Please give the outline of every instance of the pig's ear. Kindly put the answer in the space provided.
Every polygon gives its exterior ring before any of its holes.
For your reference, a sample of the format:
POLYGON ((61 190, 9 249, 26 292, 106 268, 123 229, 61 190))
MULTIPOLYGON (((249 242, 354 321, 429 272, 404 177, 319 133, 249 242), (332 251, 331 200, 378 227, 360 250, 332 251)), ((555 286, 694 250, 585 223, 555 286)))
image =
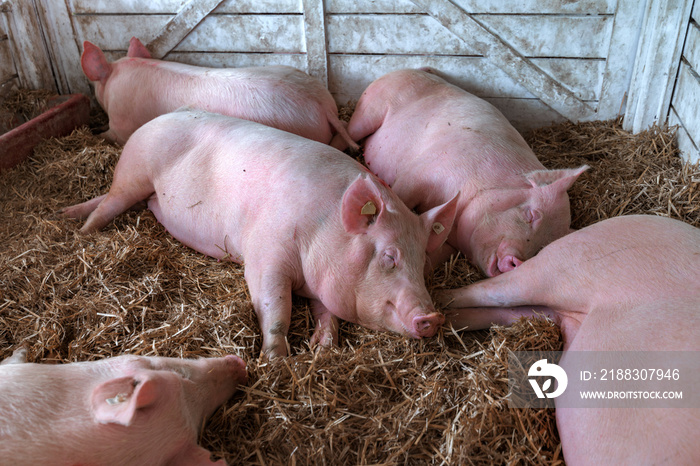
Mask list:
POLYGON ((84 47, 83 53, 81 57, 81 65, 84 72, 90 81, 96 82, 106 80, 111 73, 112 68, 101 49, 86 40, 83 45, 84 47))
POLYGON ((526 178, 533 187, 537 187, 550 186, 554 187, 558 190, 567 191, 581 174, 589 168, 588 164, 574 169, 542 170, 539 170, 527 173, 526 178))
POLYGON ((129 426, 133 420, 138 410, 154 403, 158 395, 158 385, 155 379, 145 378, 136 379, 133 375, 109 380, 97 386, 92 392, 91 403, 94 419, 101 424, 112 423, 129 426))
POLYGON ((458 192, 451 200, 439 206, 433 208, 427 211, 420 216, 425 228, 428 230, 429 234, 428 242, 426 248, 427 253, 433 252, 445 242, 452 228, 455 218, 458 198, 460 193, 458 192))
POLYGON ((127 57, 140 58, 152 58, 150 51, 146 48, 138 38, 132 37, 130 41, 129 47, 127 53, 127 57))
POLYGON ((341 215, 344 228, 348 233, 357 234, 363 234, 382 212, 384 208, 384 203, 379 190, 372 180, 359 175, 357 179, 350 185, 344 194, 341 207, 341 215))

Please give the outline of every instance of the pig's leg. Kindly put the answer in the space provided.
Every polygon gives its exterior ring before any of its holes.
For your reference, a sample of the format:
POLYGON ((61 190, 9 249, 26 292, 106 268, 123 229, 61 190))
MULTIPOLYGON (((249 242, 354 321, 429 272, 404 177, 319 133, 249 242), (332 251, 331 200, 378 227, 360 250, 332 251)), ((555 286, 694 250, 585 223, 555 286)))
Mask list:
POLYGON ((107 195, 105 194, 82 203, 60 209, 58 212, 61 215, 80 220, 86 219, 95 209, 99 204, 107 195))
POLYGON ((556 313, 546 298, 546 294, 552 287, 547 275, 548 268, 546 263, 533 258, 516 269, 462 288, 443 291, 436 293, 436 300, 445 311, 446 317, 456 328, 468 327, 472 329, 489 328, 491 324, 510 325, 521 317, 532 317, 542 313, 555 320, 556 313))
POLYGON ((387 111, 387 106, 382 99, 376 98, 369 98, 367 93, 365 92, 358 103, 356 108, 353 113, 347 129, 350 138, 354 141, 359 141, 375 132, 382 124, 387 111))
MULTIPOLYGON (((107 196, 107 194, 105 194, 92 199, 83 203, 60 209, 58 213, 67 217, 82 220, 87 218, 107 196)), ((147 208, 147 204, 146 201, 138 201, 127 210, 143 210, 147 208)))
POLYGON ((451 309, 445 312, 446 322, 451 324, 456 330, 472 330, 487 329, 494 325, 510 326, 523 317, 529 318, 536 317, 540 318, 547 317, 554 321, 555 323, 559 323, 559 318, 557 313, 550 309, 542 306, 524 306, 516 308, 467 308, 451 309))
POLYGON ((337 318, 325 307, 321 301, 317 300, 312 300, 311 306, 312 304, 313 314, 316 322, 316 326, 310 342, 311 346, 317 345, 324 346, 331 346, 338 341, 338 327, 339 327, 337 318))
POLYGON ((330 143, 331 146, 342 151, 349 147, 354 151, 360 150, 358 144, 352 140, 347 131, 346 124, 339 120, 337 116, 330 113, 327 116, 330 125, 332 126, 336 133, 333 137, 330 143))
POLYGON ((154 192, 154 186, 149 174, 152 170, 144 160, 148 161, 148 154, 142 153, 137 145, 132 147, 126 146, 115 169, 113 182, 108 193, 94 209, 81 229, 81 233, 90 233, 102 229, 118 215, 135 206, 141 206, 143 201, 147 200, 154 192))
MULTIPOLYGON (((292 286, 290 277, 277 272, 281 267, 275 267, 279 264, 270 264, 266 267, 256 267, 256 261, 250 261, 246 258, 245 271, 245 276, 251 296, 252 302, 258 318, 263 339, 262 354, 270 357, 287 356, 287 336, 291 321, 292 297, 292 286)), ((269 256, 266 262, 270 262, 269 256)))
POLYGON ((137 208, 143 205, 142 202, 153 193, 152 189, 133 192, 128 192, 120 191, 114 194, 114 185, 111 190, 92 212, 79 232, 86 234, 101 230, 111 221, 120 214, 132 208, 137 208))
POLYGON ((550 290, 550 285, 544 276, 544 272, 531 264, 536 259, 531 259, 516 269, 502 274, 492 278, 486 279, 465 287, 453 290, 446 290, 439 293, 437 298, 447 309, 485 307, 510 308, 529 305, 547 305, 547 302, 540 302, 543 297, 537 295, 542 290, 550 290))
POLYGON ((113 129, 110 127, 111 128, 104 132, 99 134, 98 136, 103 138, 110 142, 117 142, 121 143, 121 139, 117 136, 113 129))

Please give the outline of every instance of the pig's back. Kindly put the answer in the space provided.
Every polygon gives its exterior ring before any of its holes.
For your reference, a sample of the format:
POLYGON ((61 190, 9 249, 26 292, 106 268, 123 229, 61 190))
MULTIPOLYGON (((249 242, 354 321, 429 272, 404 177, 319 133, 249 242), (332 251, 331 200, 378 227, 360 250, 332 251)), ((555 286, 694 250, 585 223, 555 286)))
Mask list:
POLYGON ((296 68, 285 66, 252 67, 244 68, 209 68, 152 59, 128 58, 133 74, 125 84, 132 90, 134 81, 155 83, 159 89, 150 91, 142 103, 143 112, 132 112, 144 116, 141 125, 160 115, 173 111, 185 105, 207 111, 258 122, 315 140, 327 143, 331 138, 331 130, 327 114, 337 114, 337 106, 327 89, 317 80, 296 68))
POLYGON ((295 238, 296 231, 306 231, 315 223, 324 222, 337 213, 344 191, 361 170, 358 163, 329 146, 252 122, 198 111, 181 111, 158 118, 148 125, 153 131, 139 131, 132 137, 149 138, 143 143, 152 145, 161 154, 152 166, 155 193, 149 201, 149 208, 172 235, 185 244, 212 257, 227 258, 240 262, 244 259, 246 244, 250 238, 261 244, 268 242, 289 242, 295 238))
POLYGON ((479 190, 502 186, 506 178, 513 174, 545 169, 519 133, 493 105, 431 74, 417 70, 403 70, 383 86, 394 87, 395 96, 387 96, 388 106, 387 114, 378 130, 368 138, 365 147, 365 157, 371 169, 390 184, 410 207, 416 207, 419 201, 421 211, 447 201, 459 190, 466 196, 479 190), (401 79, 410 78, 408 90, 399 86, 401 79), (435 198, 426 201, 429 194, 435 198))

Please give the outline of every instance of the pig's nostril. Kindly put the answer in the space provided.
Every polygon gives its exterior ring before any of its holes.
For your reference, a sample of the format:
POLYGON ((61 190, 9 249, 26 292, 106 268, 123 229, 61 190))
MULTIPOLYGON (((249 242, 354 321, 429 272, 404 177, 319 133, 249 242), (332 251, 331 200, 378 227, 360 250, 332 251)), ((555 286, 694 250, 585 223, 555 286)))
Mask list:
POLYGON ((511 255, 508 255, 502 259, 499 263, 498 267, 501 272, 505 272, 510 271, 516 268, 522 264, 522 261, 516 257, 511 255))

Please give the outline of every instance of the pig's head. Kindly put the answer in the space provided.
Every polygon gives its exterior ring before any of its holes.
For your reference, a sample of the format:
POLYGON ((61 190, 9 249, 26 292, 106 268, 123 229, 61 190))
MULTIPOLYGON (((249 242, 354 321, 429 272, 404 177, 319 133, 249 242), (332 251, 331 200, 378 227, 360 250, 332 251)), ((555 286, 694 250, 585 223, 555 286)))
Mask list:
POLYGON ((471 262, 480 267, 487 276, 494 276, 512 270, 551 242, 569 233, 571 220, 570 205, 567 190, 589 166, 584 166, 574 169, 552 170, 540 170, 524 174, 523 186, 509 189, 493 189, 483 191, 466 206, 459 220, 459 248, 471 262))
POLYGON ((186 425, 198 429, 202 421, 210 415, 234 393, 238 384, 247 381, 245 363, 236 356, 190 360, 171 358, 124 356, 107 362, 112 366, 110 372, 118 374, 94 387, 91 396, 91 403, 94 420, 100 424, 138 425, 156 428, 162 423, 164 428, 186 425), (171 416, 179 416, 184 419, 167 419, 171 416))
POLYGON ((340 272, 351 286, 355 306, 345 306, 345 315, 337 316, 375 330, 388 330, 415 338, 432 337, 444 321, 444 316, 436 312, 425 286, 423 271, 426 259, 426 253, 439 247, 446 239, 452 226, 456 211, 456 198, 419 216, 410 211, 393 193, 374 178, 360 175, 345 192, 342 202, 341 214, 343 228, 350 237, 348 248, 348 261, 340 272))

